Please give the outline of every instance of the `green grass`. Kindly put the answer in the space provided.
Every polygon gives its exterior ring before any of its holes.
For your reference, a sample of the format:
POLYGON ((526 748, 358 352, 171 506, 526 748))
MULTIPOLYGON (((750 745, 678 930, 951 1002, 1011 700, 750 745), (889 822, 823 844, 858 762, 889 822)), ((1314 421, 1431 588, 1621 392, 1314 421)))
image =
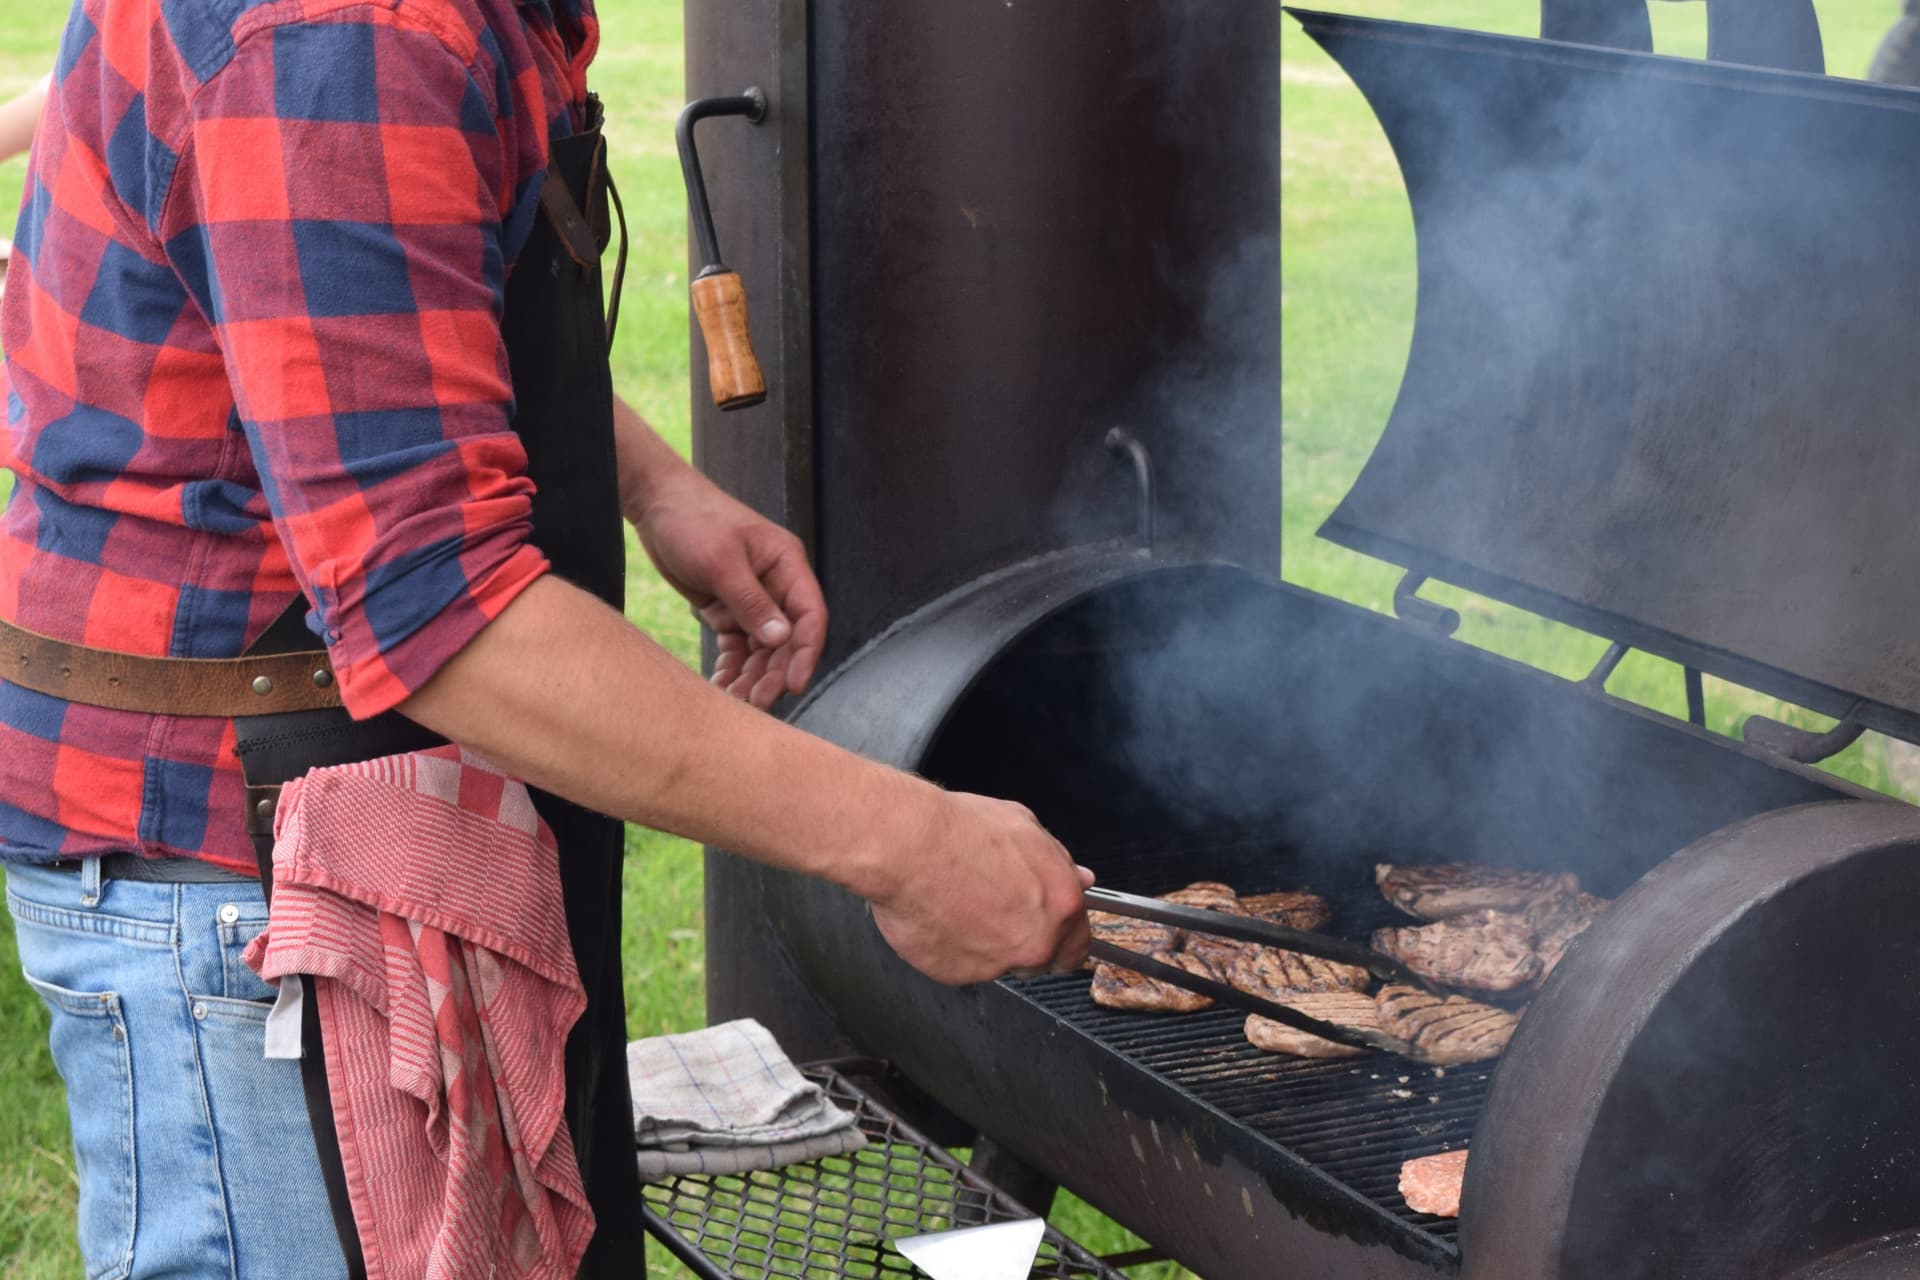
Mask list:
MULTIPOLYGON (((1286 574, 1291 581, 1377 609, 1387 610, 1397 571, 1314 539, 1313 532, 1357 473, 1391 406, 1411 327, 1414 264, 1410 222, 1397 170, 1357 91, 1290 21, 1282 37, 1283 284, 1286 574)), ((631 239, 628 282, 613 359, 616 384, 678 448, 687 449, 689 399, 684 206, 670 129, 683 95, 679 0, 602 0, 603 45, 594 80, 608 107, 610 141, 631 239)), ((0 920, 0 1250, 0 1275, 31 1280, 79 1273, 71 1232, 74 1182, 60 1087, 44 1052, 44 1015, 13 965, 10 924, 0 920)), ((698 851, 686 842, 637 829, 630 833, 625 895, 628 1026, 637 1035, 692 1028, 703 1023, 701 893, 698 851)), ((1568 676, 1584 673, 1605 646, 1602 641, 1457 591, 1431 588, 1429 594, 1463 611, 1462 638, 1568 676)), ((1524 0, 1328 0, 1328 6, 1381 16, 1530 35, 1538 10, 1524 0)), ((49 62, 62 18, 58 7, 0 0, 0 96, 26 86, 49 62)), ((690 663, 697 661, 698 632, 684 606, 630 545, 629 616, 690 663)), ((1836 0, 1818 5, 1834 69, 1860 75, 1896 7, 1891 0, 1836 0)), ((1612 679, 1612 691, 1672 713, 1681 710, 1680 677, 1671 665, 1636 654, 1612 679)), ((1655 5, 1656 39, 1660 51, 1696 57, 1705 46, 1702 5, 1655 5)), ((1099 1252, 1130 1248, 1138 1242, 1083 1204, 1063 1194, 1055 1221, 1099 1252)), ((1838 760, 1838 770, 1872 785, 1888 786, 1888 751, 1871 737, 1838 760)), ((1775 706, 1752 695, 1709 684, 1714 728, 1729 730, 1746 713, 1775 706)), ((0 204, 17 208, 23 162, 0 164, 0 204)), ((651 1249, 649 1276, 682 1277, 685 1270, 651 1249)), ((1167 1264, 1133 1272, 1149 1280, 1177 1280, 1187 1273, 1167 1264)))

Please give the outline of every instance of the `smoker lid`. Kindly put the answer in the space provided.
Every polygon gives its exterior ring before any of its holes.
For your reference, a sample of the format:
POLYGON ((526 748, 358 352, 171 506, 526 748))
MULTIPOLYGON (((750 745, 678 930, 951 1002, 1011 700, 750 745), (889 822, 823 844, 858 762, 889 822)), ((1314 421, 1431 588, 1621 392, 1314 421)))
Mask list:
POLYGON ((1911 186, 1920 155, 1920 93, 1819 77, 1292 10, 1365 92, 1397 155, 1413 207, 1419 262, 1416 320, 1407 370, 1387 428, 1357 483, 1320 532, 1334 541, 1788 699, 1910 738, 1920 735, 1920 531, 1912 497, 1920 467, 1920 227, 1911 186))

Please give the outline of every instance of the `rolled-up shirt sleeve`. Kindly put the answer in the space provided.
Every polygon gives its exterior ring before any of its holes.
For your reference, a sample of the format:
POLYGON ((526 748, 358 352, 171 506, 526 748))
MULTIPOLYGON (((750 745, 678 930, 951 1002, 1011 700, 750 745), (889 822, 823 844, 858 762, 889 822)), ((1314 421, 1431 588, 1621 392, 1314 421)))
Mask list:
POLYGON ((214 327, 251 458, 295 575, 315 608, 350 713, 365 718, 405 700, 548 567, 529 539, 532 489, 523 449, 510 427, 511 389, 500 326, 504 290, 503 211, 522 195, 506 188, 507 161, 493 91, 444 35, 409 24, 401 11, 363 7, 331 20, 264 28, 248 37, 192 100, 192 132, 178 152, 160 230, 167 254, 214 327))

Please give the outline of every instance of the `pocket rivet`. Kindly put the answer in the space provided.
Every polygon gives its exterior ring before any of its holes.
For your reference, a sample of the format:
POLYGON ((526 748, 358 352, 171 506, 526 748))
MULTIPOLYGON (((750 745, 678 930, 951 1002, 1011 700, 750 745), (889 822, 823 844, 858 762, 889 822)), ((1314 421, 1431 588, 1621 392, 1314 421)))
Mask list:
POLYGON ((218 918, 222 923, 231 924, 235 923, 239 917, 239 908, 234 904, 225 904, 219 907, 218 918))
POLYGON ((116 1024, 113 1029, 113 1038, 118 1041, 124 1041, 126 1037, 125 1031, 123 1027, 116 1024))
POLYGON ((204 1003, 196 1002, 192 1008, 193 1017, 197 1020, 204 1020, 208 1014, 208 1008, 204 1003))

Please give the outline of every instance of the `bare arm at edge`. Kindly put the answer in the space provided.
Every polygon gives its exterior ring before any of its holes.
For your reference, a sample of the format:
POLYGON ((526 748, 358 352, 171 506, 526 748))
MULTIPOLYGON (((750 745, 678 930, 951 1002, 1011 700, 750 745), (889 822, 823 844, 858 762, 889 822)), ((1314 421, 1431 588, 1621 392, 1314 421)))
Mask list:
POLYGON ((0 104, 0 161, 29 150, 50 87, 50 76, 43 76, 32 86, 15 97, 0 104))

